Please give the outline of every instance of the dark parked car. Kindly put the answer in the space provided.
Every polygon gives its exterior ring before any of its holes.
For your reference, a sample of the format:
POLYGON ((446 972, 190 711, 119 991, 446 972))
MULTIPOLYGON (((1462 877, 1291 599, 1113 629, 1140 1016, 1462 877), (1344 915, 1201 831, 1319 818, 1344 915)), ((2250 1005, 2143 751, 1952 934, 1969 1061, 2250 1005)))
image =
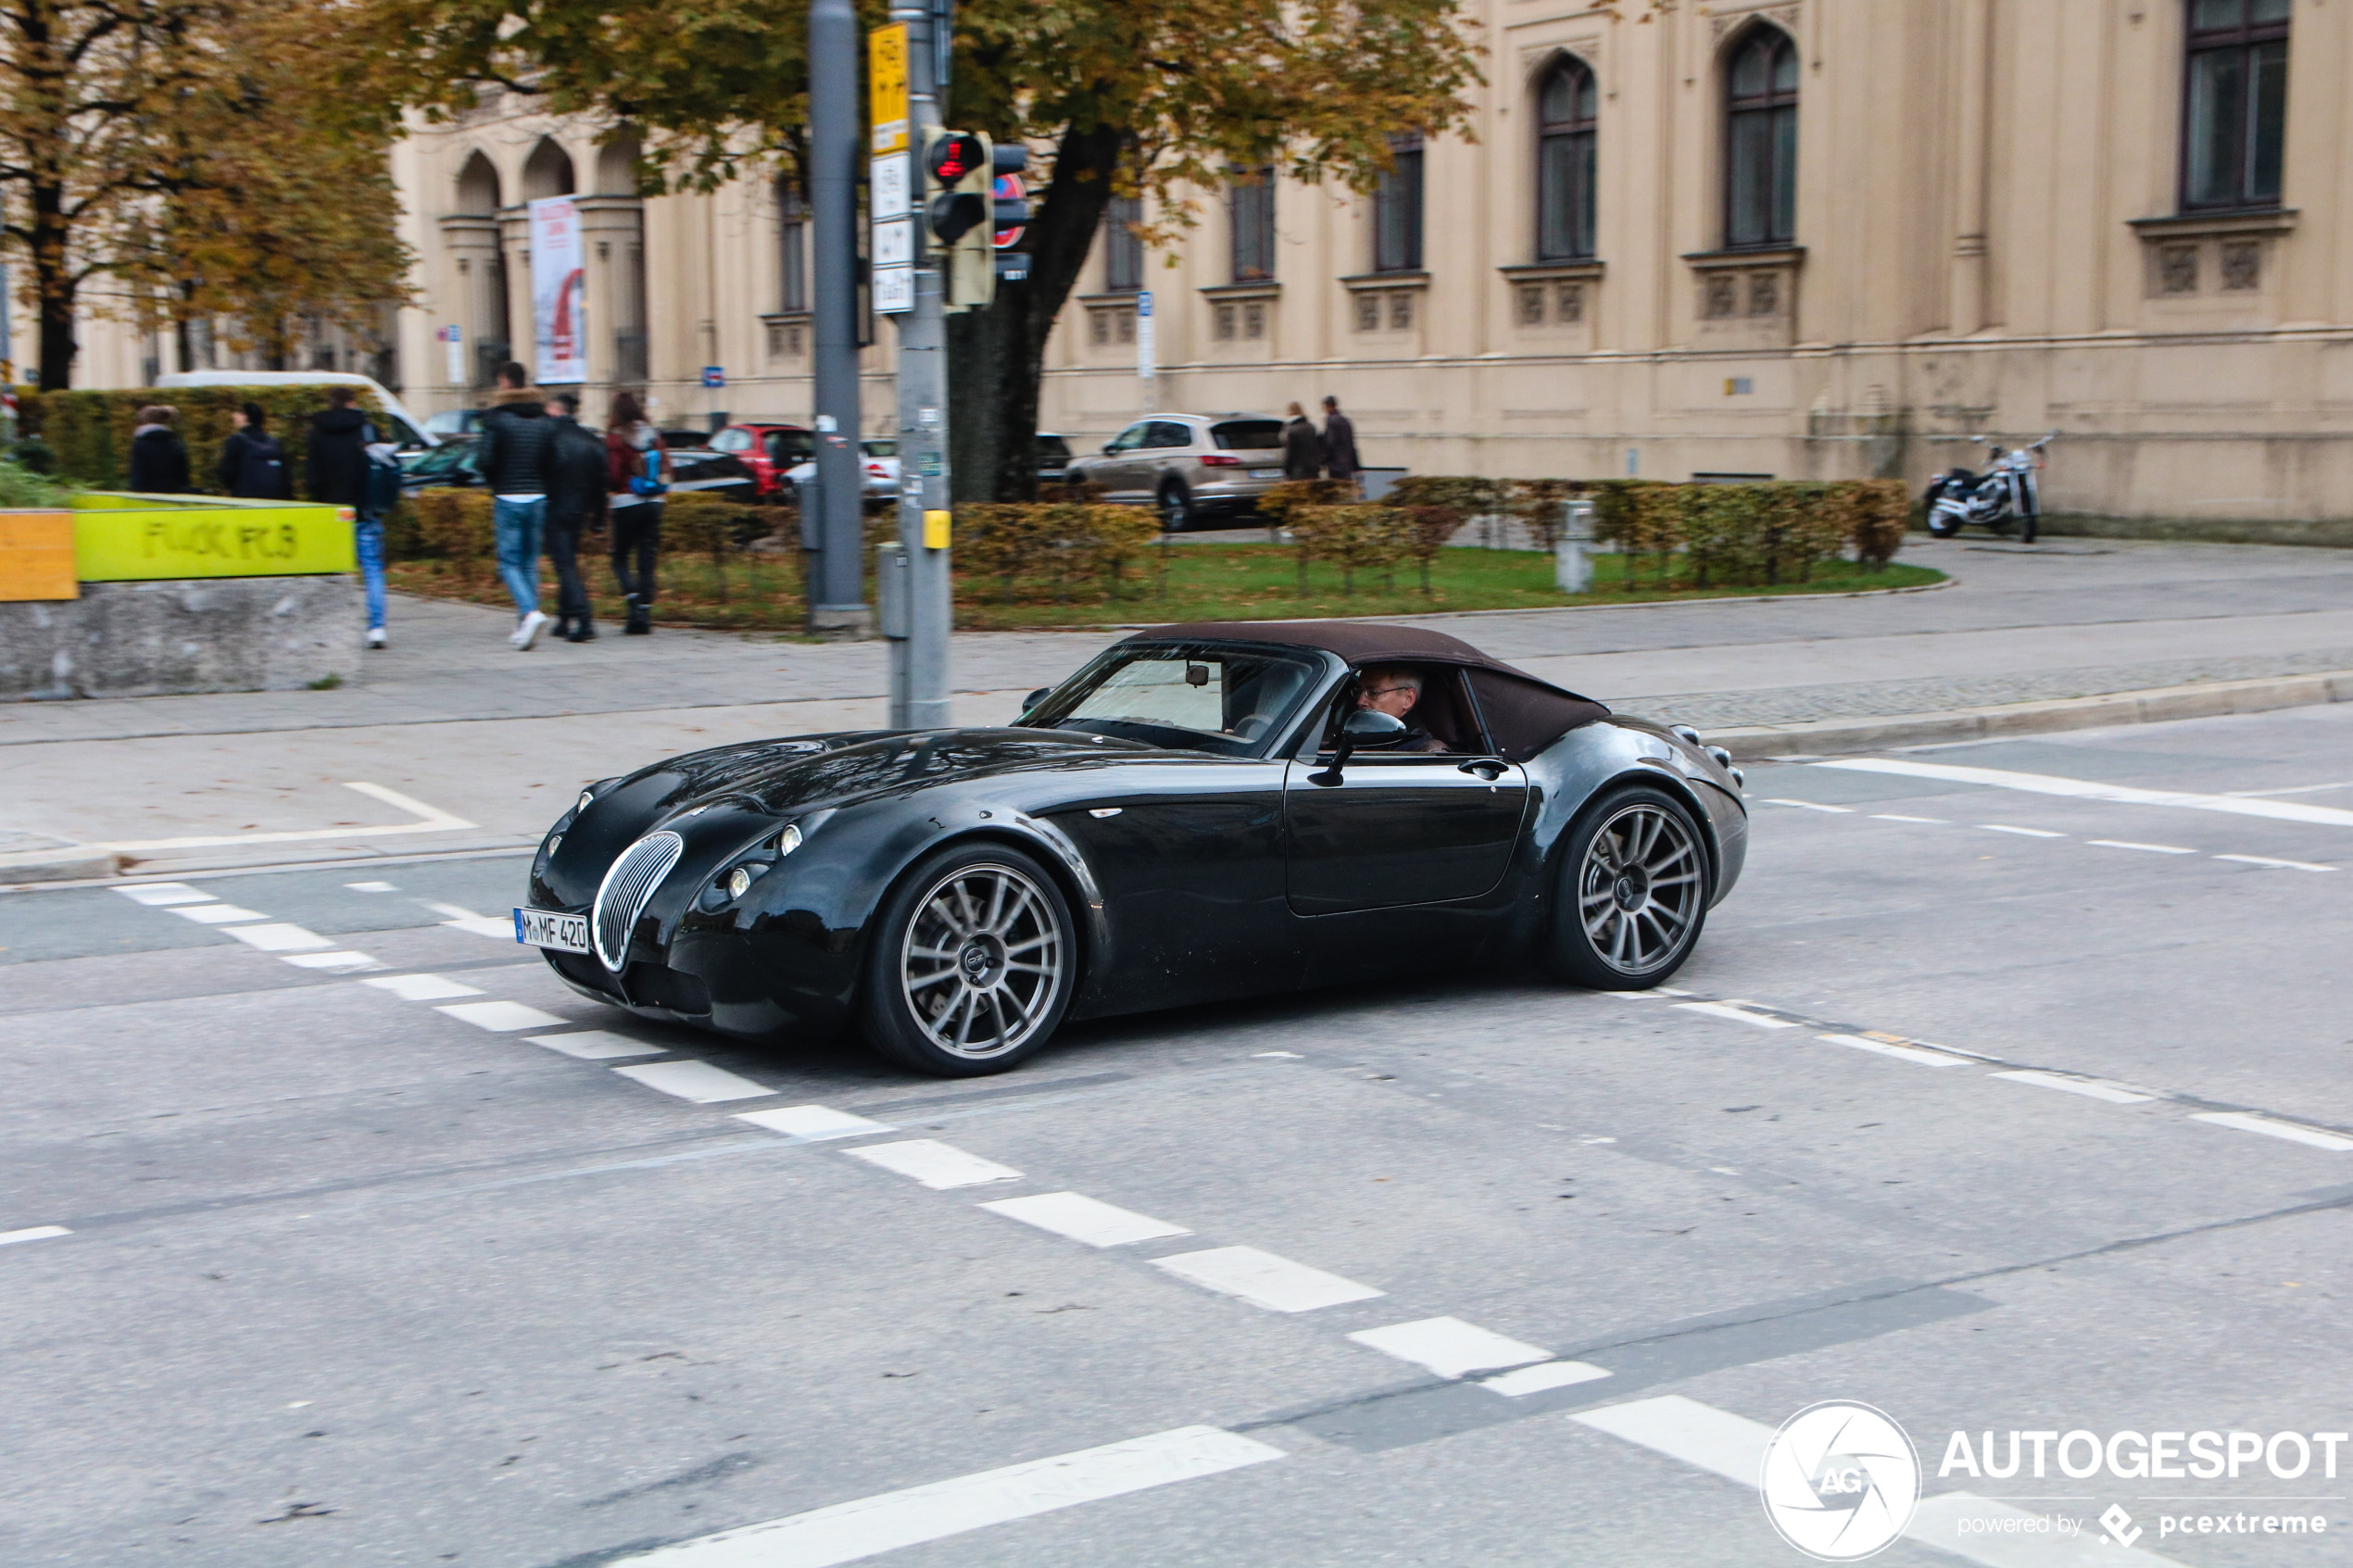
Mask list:
POLYGON ((440 445, 419 455, 405 467, 402 481, 404 492, 410 493, 430 486, 478 486, 482 482, 475 464, 479 437, 475 434, 444 436, 440 445))
POLYGON ((1036 436, 1038 468, 1038 477, 1040 484, 1055 484, 1064 481, 1072 454, 1067 439, 1061 434, 1039 432, 1036 436))
POLYGON ((854 1023, 877 1049, 914 1070, 955 1077, 1003 1071, 1039 1049, 1063 1021, 1484 963, 1536 965, 1589 988, 1647 988, 1674 974, 1742 870, 1748 834, 1739 774, 1691 731, 1617 715, 1433 632, 1356 622, 1188 624, 1145 631, 1106 650, 1003 728, 832 734, 741 744, 679 757, 594 783, 551 828, 534 859, 516 930, 582 995, 650 1017, 762 1039, 854 1023))
POLYGON ((698 447, 673 448, 668 452, 673 474, 670 481, 671 495, 700 491, 727 500, 749 503, 759 498, 760 486, 757 477, 745 462, 732 454, 698 447))

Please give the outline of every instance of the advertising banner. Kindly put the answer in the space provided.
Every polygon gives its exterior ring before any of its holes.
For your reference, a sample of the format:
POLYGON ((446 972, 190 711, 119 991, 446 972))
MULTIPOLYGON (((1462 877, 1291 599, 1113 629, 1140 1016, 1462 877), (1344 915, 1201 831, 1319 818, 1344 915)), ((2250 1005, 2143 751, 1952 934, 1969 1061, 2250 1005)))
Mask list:
POLYGON ((561 196, 534 200, 529 205, 531 277, 533 289, 536 381, 543 385, 585 383, 587 379, 585 270, 578 211, 573 197, 561 196))

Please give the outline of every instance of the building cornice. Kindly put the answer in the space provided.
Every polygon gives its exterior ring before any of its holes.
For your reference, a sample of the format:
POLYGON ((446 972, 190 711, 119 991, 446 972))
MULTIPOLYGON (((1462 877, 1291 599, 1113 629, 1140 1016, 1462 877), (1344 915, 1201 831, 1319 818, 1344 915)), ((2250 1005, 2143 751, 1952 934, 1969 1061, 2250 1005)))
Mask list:
POLYGON ((2275 207, 2266 209, 2196 212, 2126 220, 2128 225, 2145 241, 2152 241, 2287 233, 2296 228, 2299 208, 2275 207))

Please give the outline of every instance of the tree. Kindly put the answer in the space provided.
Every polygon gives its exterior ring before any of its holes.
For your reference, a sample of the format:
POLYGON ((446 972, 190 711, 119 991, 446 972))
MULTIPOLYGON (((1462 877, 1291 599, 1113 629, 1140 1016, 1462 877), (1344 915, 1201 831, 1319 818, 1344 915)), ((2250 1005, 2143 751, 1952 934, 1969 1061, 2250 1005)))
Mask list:
MULTIPOLYGON (((1189 221, 1188 196, 1221 185, 1229 168, 1279 164, 1293 179, 1369 189, 1390 162, 1390 136, 1410 131, 1432 137, 1463 128, 1469 107, 1461 95, 1477 79, 1474 44, 1458 0, 961 0, 947 119, 958 126, 1026 142, 1039 152, 1027 282, 1003 284, 990 310, 955 320, 950 337, 956 484, 962 496, 1020 500, 1035 495, 1035 426, 1045 345, 1116 193, 1158 197, 1163 239, 1189 221)), ((806 116, 806 0, 709 0, 686 9, 648 0, 370 0, 369 44, 388 78, 420 84, 415 101, 435 112, 460 106, 472 81, 540 95, 553 113, 585 112, 644 131, 650 180, 706 189, 750 164, 780 161, 797 169, 806 116)), ((884 6, 861 0, 869 23, 884 20, 884 6)))
POLYGON ((70 385, 78 308, 179 320, 199 312, 267 320, 287 301, 310 313, 344 314, 356 298, 397 296, 408 258, 391 236, 394 206, 382 158, 388 121, 369 112, 367 97, 330 90, 325 68, 340 7, 292 0, 0 0, 0 241, 27 258, 38 323, 40 380, 46 389, 70 385), (308 269, 317 276, 309 287, 289 290, 284 280, 308 269))

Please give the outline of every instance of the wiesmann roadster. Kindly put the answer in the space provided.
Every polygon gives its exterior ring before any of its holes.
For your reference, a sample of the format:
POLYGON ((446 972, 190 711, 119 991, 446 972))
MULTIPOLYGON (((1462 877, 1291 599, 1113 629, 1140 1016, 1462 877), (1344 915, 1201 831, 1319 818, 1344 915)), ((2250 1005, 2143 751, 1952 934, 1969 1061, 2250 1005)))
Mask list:
POLYGON ((1063 1022, 1476 962, 1534 963, 1587 988, 1632 989, 1662 983, 1683 963, 1743 865, 1748 826, 1738 771, 1691 731, 1625 718, 1430 630, 1345 623, 1191 623, 1153 629, 1115 644, 1060 685, 1033 693, 1010 727, 823 734, 736 745, 683 756, 592 784, 548 833, 535 859, 516 933, 581 994, 648 1017, 762 1040, 854 1024, 873 1046, 909 1068, 952 1077, 1001 1072, 1041 1048, 1063 1022))

